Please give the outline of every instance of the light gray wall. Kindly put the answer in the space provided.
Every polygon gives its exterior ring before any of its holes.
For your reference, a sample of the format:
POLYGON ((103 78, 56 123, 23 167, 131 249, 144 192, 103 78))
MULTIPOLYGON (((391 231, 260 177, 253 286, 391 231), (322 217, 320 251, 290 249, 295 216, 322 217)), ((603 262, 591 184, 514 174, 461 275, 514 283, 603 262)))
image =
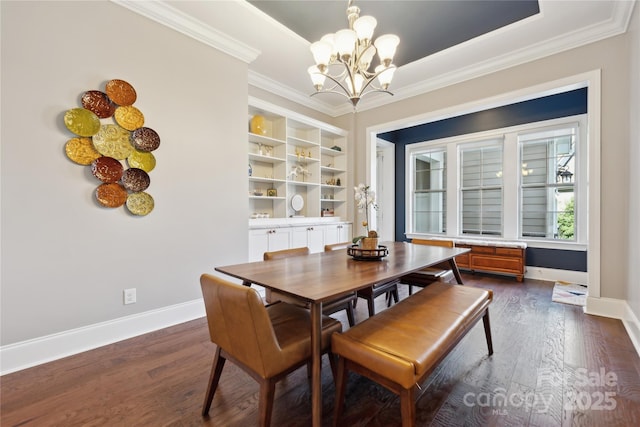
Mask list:
POLYGON ((640 41, 640 6, 636 2, 628 34, 630 55, 630 92, 631 96, 629 112, 630 128, 630 149, 629 162, 630 180, 629 195, 628 252, 628 301, 636 317, 640 319, 640 166, 640 41))
POLYGON ((2 71, 1 166, 1 332, 4 345, 201 298, 198 276, 217 265, 244 262, 247 256, 247 190, 246 170, 247 64, 110 2, 1 2, 2 71), (155 198, 155 210, 146 217, 130 217, 125 208, 111 209, 98 207, 93 193, 99 182, 84 168, 65 158, 64 145, 72 135, 62 124, 64 111, 78 106, 83 91, 103 88, 106 81, 115 78, 125 79, 137 89, 138 99, 135 104, 145 115, 147 125, 157 131, 162 139, 148 192, 155 198), (123 288, 137 287, 138 304, 123 306, 123 288))
MULTIPOLYGON (((629 181, 630 124, 629 109, 630 96, 629 85, 629 33, 598 42, 448 87, 357 114, 356 128, 352 129, 355 139, 356 174, 355 181, 363 180, 365 175, 365 130, 370 127, 477 101, 598 69, 602 69, 602 145, 601 168, 602 177, 601 190, 602 213, 601 218, 601 297, 626 299, 630 272, 627 251, 631 244, 628 232, 629 212, 625 197, 630 192, 629 181)), ((637 246, 637 238, 633 244, 637 246)))

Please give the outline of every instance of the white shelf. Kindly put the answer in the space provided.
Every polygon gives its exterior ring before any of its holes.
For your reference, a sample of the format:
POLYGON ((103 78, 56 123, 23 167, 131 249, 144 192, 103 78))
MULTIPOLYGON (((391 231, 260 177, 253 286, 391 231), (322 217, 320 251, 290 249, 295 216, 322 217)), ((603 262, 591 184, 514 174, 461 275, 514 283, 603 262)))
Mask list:
POLYGON ((278 163, 282 163, 286 161, 285 159, 271 156, 267 156, 253 153, 249 153, 248 156, 249 156, 249 160, 275 164, 278 163))
POLYGON ((298 138, 296 137, 287 137, 287 143, 295 146, 302 147, 315 147, 319 146, 319 144, 315 142, 298 138))
POLYGON ((304 157, 289 153, 288 155, 287 153, 287 159, 291 162, 303 163, 307 162, 311 163, 315 163, 320 161, 320 159, 311 157, 304 157))
POLYGON ((332 156, 334 157, 339 156, 343 156, 346 154, 342 151, 335 150, 327 147, 322 146, 321 149, 322 156, 323 155, 332 156))
POLYGON ((257 143, 274 147, 282 145, 286 143, 286 141, 278 139, 249 132, 249 137, 248 139, 250 142, 257 143))
POLYGON ((319 218, 328 209, 334 212, 335 217, 346 217, 348 196, 344 186, 328 185, 327 182, 336 182, 347 183, 347 132, 328 124, 303 116, 296 112, 250 97, 248 112, 248 128, 251 129, 251 120, 257 115, 263 116, 253 124, 260 123, 260 130, 264 129, 266 136, 248 132, 248 159, 253 171, 249 179, 249 207, 248 218, 257 213, 266 214, 272 219, 288 218, 295 213, 290 205, 292 196, 297 194, 304 198, 304 209, 297 214, 310 218, 319 218), (304 177, 299 173, 296 178, 291 173, 298 166, 309 172, 304 177), (267 196, 267 190, 273 191, 278 196, 267 196), (254 191, 263 193, 262 197, 253 195, 254 191), (338 146, 342 150, 333 150, 332 146, 338 146))
POLYGON ((321 166, 321 171, 326 172, 334 173, 338 173, 347 172, 343 169, 325 166, 321 166))
POLYGON ((315 182, 301 181, 292 180, 288 180, 287 183, 291 185, 297 185, 311 187, 315 187, 319 186, 319 184, 315 182))
POLYGON ((272 183, 283 183, 287 182, 285 180, 270 178, 251 176, 248 181, 253 182, 272 183))
POLYGON ((250 194, 249 199, 264 200, 283 200, 287 199, 285 197, 275 196, 259 196, 251 195, 250 194))

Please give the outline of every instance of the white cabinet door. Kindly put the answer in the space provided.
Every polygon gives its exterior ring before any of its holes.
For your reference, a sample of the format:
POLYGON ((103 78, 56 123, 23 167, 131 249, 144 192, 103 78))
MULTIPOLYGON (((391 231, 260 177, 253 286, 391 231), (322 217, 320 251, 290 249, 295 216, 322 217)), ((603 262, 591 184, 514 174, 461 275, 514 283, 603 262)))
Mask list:
POLYGON ((308 247, 310 248, 310 252, 314 253, 316 252, 320 252, 324 251, 324 235, 323 231, 322 226, 310 226, 307 232, 307 239, 308 247))
POLYGON ((331 244, 347 242, 351 242, 352 238, 351 233, 351 228, 352 228, 350 224, 331 224, 324 226, 324 232, 325 244, 331 244))
POLYGON ((272 229, 258 229, 249 231, 249 262, 258 261, 263 260, 263 256, 264 252, 286 249, 290 248, 290 243, 291 229, 287 228, 274 228, 272 229))
POLYGON ((320 252, 324 250, 324 241, 323 226, 304 226, 302 227, 293 227, 291 237, 291 248, 304 247, 308 247, 311 253, 320 252))
POLYGON ((346 242, 351 242, 353 238, 352 231, 352 225, 350 224, 340 224, 339 226, 338 224, 339 236, 339 243, 346 242))
POLYGON ((326 245, 332 244, 341 243, 340 238, 340 230, 336 224, 324 225, 324 240, 326 245))

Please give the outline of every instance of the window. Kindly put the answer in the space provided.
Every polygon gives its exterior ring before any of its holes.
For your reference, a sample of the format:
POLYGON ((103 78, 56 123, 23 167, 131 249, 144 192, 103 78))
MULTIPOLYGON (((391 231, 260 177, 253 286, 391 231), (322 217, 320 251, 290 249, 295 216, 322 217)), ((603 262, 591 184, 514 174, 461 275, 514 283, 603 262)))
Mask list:
POLYGON ((475 148, 478 143, 460 149, 461 194, 460 213, 462 224, 462 234, 493 235, 498 236, 502 235, 502 156, 502 145, 496 145, 492 144, 486 147, 475 148))
POLYGON ((485 132, 407 145, 407 200, 409 205, 406 211, 407 234, 435 234, 457 237, 465 236, 515 240, 521 239, 542 247, 560 248, 565 244, 587 244, 587 167, 586 114, 485 132))
POLYGON ((421 233, 435 233, 440 234, 446 232, 446 152, 442 150, 418 153, 413 159, 414 180, 413 199, 413 229, 421 233))
POLYGON ((573 126, 555 130, 538 132, 519 136, 521 171, 520 211, 521 219, 521 237, 527 237, 575 241, 575 165, 577 126, 573 126))

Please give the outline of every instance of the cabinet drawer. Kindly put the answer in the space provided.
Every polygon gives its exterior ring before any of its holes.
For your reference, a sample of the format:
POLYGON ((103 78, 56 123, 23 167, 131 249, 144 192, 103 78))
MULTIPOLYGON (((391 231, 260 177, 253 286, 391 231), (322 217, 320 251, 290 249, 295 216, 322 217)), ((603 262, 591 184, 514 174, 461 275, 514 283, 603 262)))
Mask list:
POLYGON ((522 260, 515 258, 506 258, 493 256, 477 255, 471 255, 471 269, 487 270, 501 272, 521 274, 523 269, 522 260))
POLYGON ((517 257, 522 257, 523 250, 518 248, 501 248, 497 247, 495 252, 497 256, 498 255, 517 257))
POLYGON ((467 268, 468 268, 470 264, 469 261, 469 253, 466 253, 455 257, 455 260, 458 267, 467 268))
POLYGON ((472 253, 485 254, 494 254, 495 252, 496 247, 484 246, 472 246, 471 251, 472 253))

